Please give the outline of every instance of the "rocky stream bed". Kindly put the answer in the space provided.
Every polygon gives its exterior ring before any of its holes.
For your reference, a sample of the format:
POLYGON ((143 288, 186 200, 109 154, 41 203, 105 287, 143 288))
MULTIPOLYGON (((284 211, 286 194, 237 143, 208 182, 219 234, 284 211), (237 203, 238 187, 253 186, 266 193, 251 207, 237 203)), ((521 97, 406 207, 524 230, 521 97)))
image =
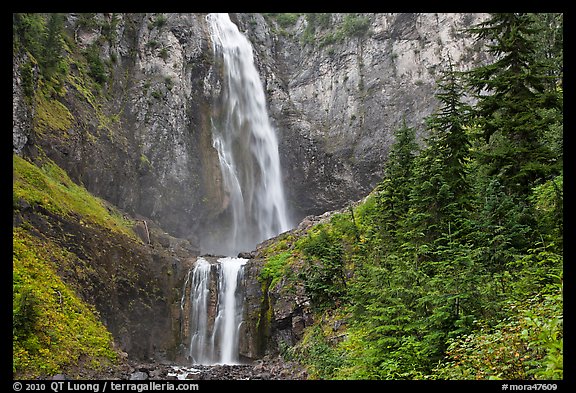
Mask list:
POLYGON ((64 374, 55 375, 48 379, 118 380, 130 380, 134 381, 151 380, 303 380, 307 379, 307 371, 295 362, 287 362, 278 357, 266 357, 249 364, 227 365, 192 365, 186 366, 155 362, 139 362, 127 361, 119 366, 98 371, 87 369, 77 370, 74 377, 64 374))

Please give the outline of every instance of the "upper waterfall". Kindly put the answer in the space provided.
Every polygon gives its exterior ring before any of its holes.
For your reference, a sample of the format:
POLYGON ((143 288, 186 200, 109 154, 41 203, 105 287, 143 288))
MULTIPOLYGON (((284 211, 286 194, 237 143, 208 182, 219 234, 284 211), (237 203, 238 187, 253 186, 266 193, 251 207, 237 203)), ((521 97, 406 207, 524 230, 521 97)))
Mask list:
POLYGON ((242 34, 227 14, 214 13, 207 16, 216 64, 222 67, 222 91, 212 117, 212 129, 213 145, 218 153, 226 197, 226 222, 221 233, 205 241, 203 246, 209 251, 226 255, 234 255, 241 251, 252 250, 260 242, 289 229, 291 225, 288 217, 282 181, 277 136, 268 116, 266 100, 262 83, 255 65, 250 41, 242 34))

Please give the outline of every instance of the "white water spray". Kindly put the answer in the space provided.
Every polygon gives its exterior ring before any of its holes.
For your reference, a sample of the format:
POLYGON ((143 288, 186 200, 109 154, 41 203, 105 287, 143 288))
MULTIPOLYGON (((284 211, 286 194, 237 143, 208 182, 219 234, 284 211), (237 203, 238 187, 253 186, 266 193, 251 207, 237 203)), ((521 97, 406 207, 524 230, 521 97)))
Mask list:
POLYGON ((282 181, 277 137, 268 116, 263 86, 254 63, 251 43, 238 29, 227 14, 208 14, 207 21, 210 29, 216 61, 221 62, 223 71, 223 87, 219 114, 212 117, 213 145, 218 153, 225 190, 229 198, 230 225, 225 232, 224 240, 211 245, 212 252, 228 255, 235 255, 240 251, 250 251, 260 242, 287 230, 291 227, 287 212, 282 181))

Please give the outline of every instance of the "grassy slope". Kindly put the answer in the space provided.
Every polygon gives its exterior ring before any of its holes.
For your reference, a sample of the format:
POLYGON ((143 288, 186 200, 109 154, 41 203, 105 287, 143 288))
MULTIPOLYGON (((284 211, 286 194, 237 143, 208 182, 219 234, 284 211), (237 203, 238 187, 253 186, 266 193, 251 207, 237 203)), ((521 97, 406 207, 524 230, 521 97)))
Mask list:
MULTIPOLYGON (((44 236, 35 235, 36 231, 32 224, 25 221, 13 229, 13 372, 15 378, 31 378, 63 372, 78 364, 95 369, 114 363, 117 357, 111 335, 100 321, 94 308, 82 301, 66 283, 56 273, 58 266, 74 266, 76 256, 44 236)), ((103 201, 93 196, 82 187, 72 182, 64 171, 50 161, 40 168, 15 155, 13 159, 13 207, 15 211, 29 206, 41 213, 43 208, 49 212, 75 220, 86 226, 98 226, 113 234, 122 234, 137 239, 130 229, 130 223, 118 213, 105 206, 103 201)))

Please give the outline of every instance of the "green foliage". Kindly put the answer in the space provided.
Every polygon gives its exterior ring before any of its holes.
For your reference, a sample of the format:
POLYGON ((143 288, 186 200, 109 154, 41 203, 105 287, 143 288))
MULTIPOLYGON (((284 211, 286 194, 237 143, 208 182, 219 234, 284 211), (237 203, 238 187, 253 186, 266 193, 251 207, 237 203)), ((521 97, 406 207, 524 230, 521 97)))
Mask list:
POLYGON ((539 227, 540 232, 549 242, 556 240, 557 246, 562 247, 563 231, 563 175, 561 174, 541 185, 534 187, 532 195, 528 198, 534 207, 534 214, 539 227))
POLYGON ((551 117, 547 115, 549 110, 561 112, 562 94, 550 81, 555 72, 550 62, 543 62, 539 52, 541 36, 532 14, 516 13, 493 14, 491 18, 470 30, 480 39, 490 42, 487 47, 489 52, 497 56, 493 63, 473 69, 465 74, 471 90, 476 93, 479 100, 475 108, 475 116, 486 142, 494 144, 490 148, 483 151, 479 158, 489 171, 489 176, 498 176, 507 191, 520 195, 527 195, 530 189, 548 179, 559 171, 561 161, 544 141, 551 128, 556 129, 561 119, 555 116, 551 117))
POLYGON ((131 223, 124 219, 120 213, 105 205, 103 201, 90 194, 85 188, 75 184, 61 168, 49 161, 40 168, 18 156, 13 154, 13 202, 16 209, 19 205, 21 199, 33 206, 39 206, 54 213, 64 215, 80 215, 83 225, 98 225, 117 233, 126 235, 133 239, 137 239, 131 228, 131 223))
POLYGON ((345 14, 341 22, 334 24, 332 14, 328 13, 306 13, 306 27, 302 35, 301 40, 303 45, 309 44, 323 46, 343 41, 349 38, 363 38, 369 34, 371 22, 369 18, 355 13, 351 13, 345 14))
POLYGON ((264 15, 273 18, 277 22, 280 27, 284 28, 288 28, 296 24, 296 23, 302 14, 298 13, 266 13, 262 15, 264 15))
POLYGON ((286 357, 295 360, 302 362, 306 362, 308 366, 309 379, 333 379, 337 374, 338 369, 342 366, 344 359, 344 352, 330 343, 329 335, 326 334, 320 324, 315 324, 307 330, 306 334, 297 347, 287 349, 286 357))
POLYGON ((112 336, 97 318, 94 310, 80 300, 75 294, 60 278, 55 271, 57 265, 67 259, 72 258, 68 252, 48 240, 40 240, 31 236, 22 229, 16 227, 13 232, 13 371, 15 379, 29 379, 56 374, 76 365, 81 361, 88 367, 101 368, 114 363, 117 356, 113 346, 112 336))
POLYGON ((286 270, 291 256, 291 252, 287 251, 267 258, 266 263, 262 269, 259 275, 259 281, 263 282, 270 281, 268 288, 273 288, 280 279, 286 274, 286 270))
MULTIPOLYGON (((102 85, 108 80, 108 66, 99 58, 104 37, 112 40, 119 19, 114 14, 109 22, 105 17, 104 21, 91 14, 81 15, 78 20, 78 27, 99 29, 102 34, 94 43, 84 50, 77 47, 74 40, 64 26, 65 14, 13 14, 14 48, 14 56, 21 56, 24 60, 20 69, 23 90, 28 104, 33 106, 33 131, 40 134, 49 133, 63 142, 72 135, 84 131, 85 125, 80 119, 83 112, 74 111, 73 116, 69 103, 77 97, 89 103, 93 113, 83 113, 87 116, 94 116, 99 120, 98 129, 105 128, 112 138, 111 124, 120 117, 116 114, 110 117, 103 113, 102 85)), ((93 139, 95 135, 91 134, 87 136, 93 139)))
POLYGON ((19 293, 14 294, 13 301, 13 333, 14 335, 23 339, 27 339, 29 335, 33 333, 40 314, 39 309, 39 301, 35 296, 31 288, 32 287, 22 287, 19 293))
POLYGON ((34 57, 39 58, 42 50, 42 36, 45 29, 45 19, 41 14, 27 13, 13 13, 13 42, 17 49, 24 49, 29 51, 34 57))
POLYGON ((27 61, 22 67, 21 71, 23 91, 26 98, 29 99, 33 98, 34 94, 34 76, 33 65, 32 61, 27 61))
POLYGON ((408 212, 410 204, 408 196, 412 187, 412 182, 414 167, 414 163, 418 147, 415 140, 415 129, 406 126, 405 121, 402 126, 395 133, 395 141, 391 148, 386 167, 386 176, 380 183, 377 188, 377 196, 378 212, 377 219, 379 224, 381 236, 391 242, 396 236, 396 232, 399 226, 399 221, 404 218, 408 212))
POLYGON ((68 65, 67 56, 64 40, 64 15, 57 13, 45 14, 17 13, 13 15, 13 28, 14 42, 16 49, 31 56, 38 65, 40 69, 40 74, 50 88, 59 91, 63 89, 63 84, 68 71, 68 65))
MULTIPOLYGON (((46 90, 51 88, 45 84, 44 81, 39 81, 40 90, 34 96, 34 100, 36 109, 34 115, 34 128, 38 133, 64 131, 68 131, 71 127, 74 121, 74 117, 66 106, 57 99, 53 98, 50 93, 46 94, 46 90)), ((66 137, 66 133, 60 133, 61 136, 66 137)))
POLYGON ((52 13, 48 17, 45 38, 43 41, 43 51, 40 58, 40 64, 44 69, 45 76, 49 79, 57 73, 60 63, 64 60, 63 55, 64 47, 62 34, 63 34, 64 14, 52 13))
POLYGON ((344 274, 343 248, 337 236, 327 230, 321 226, 319 232, 310 234, 308 237, 301 239, 299 247, 303 252, 309 263, 299 277, 303 280, 306 291, 310 296, 314 305, 320 308, 328 307, 341 300, 345 294, 346 288, 346 280, 344 274))
POLYGON ((167 17, 164 14, 160 14, 156 16, 156 17, 149 25, 150 30, 155 28, 160 29, 165 26, 165 25, 167 21, 167 17))
POLYGON ((563 378, 563 333, 562 292, 557 285, 555 293, 544 297, 537 295, 522 301, 512 301, 507 304, 508 316, 493 328, 484 327, 472 334, 451 341, 447 354, 448 360, 435 369, 436 377, 446 379, 546 379, 551 380, 563 378))
POLYGON ((108 72, 105 65, 102 61, 100 57, 99 49, 99 45, 91 45, 86 49, 85 54, 89 69, 88 74, 96 82, 101 85, 107 81, 108 77, 108 72))
POLYGON ((370 25, 370 21, 367 17, 363 17, 357 14, 346 14, 343 20, 342 29, 342 34, 348 37, 363 37, 368 33, 370 25))
POLYGON ((531 246, 534 236, 530 213, 527 206, 505 192, 503 187, 498 180, 493 178, 483 189, 479 190, 479 195, 483 196, 483 200, 479 201, 475 219, 472 224, 473 228, 471 237, 479 253, 478 258, 488 271, 498 273, 507 270, 508 263, 513 262, 517 255, 531 246))

